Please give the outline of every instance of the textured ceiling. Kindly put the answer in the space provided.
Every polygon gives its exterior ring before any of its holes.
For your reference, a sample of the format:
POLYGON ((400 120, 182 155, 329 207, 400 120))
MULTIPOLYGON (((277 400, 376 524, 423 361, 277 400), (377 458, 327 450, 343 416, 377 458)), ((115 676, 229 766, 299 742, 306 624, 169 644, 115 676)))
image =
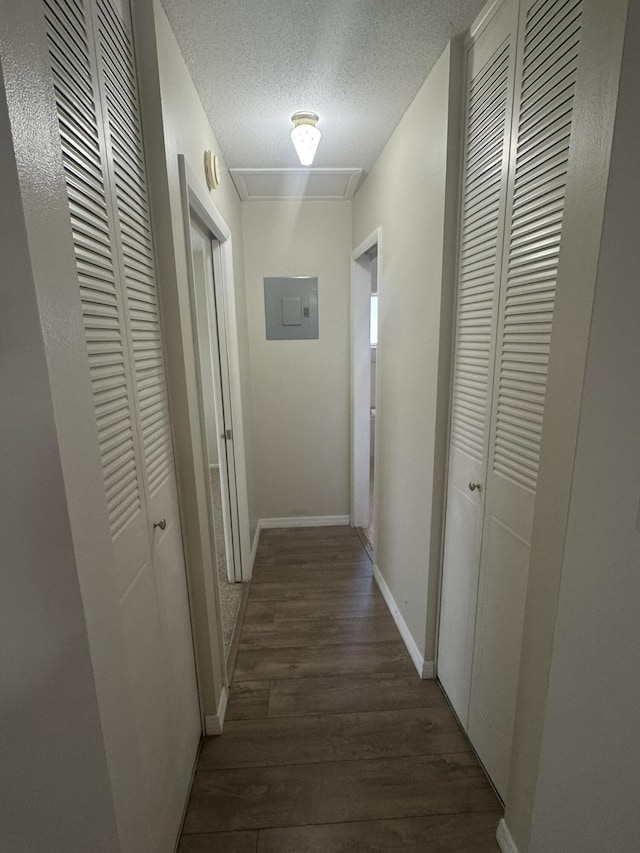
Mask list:
POLYGON ((483 6, 485 0, 161 0, 227 161, 230 167, 274 168, 299 166, 289 135, 291 114, 298 109, 311 109, 319 114, 322 137, 313 167, 370 167, 446 45, 448 38, 464 33, 483 6))

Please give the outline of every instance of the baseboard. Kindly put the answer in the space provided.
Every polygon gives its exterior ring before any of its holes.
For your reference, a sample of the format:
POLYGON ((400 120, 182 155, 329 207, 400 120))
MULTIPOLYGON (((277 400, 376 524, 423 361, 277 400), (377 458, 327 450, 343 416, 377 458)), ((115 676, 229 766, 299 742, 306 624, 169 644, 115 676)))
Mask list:
POLYGON ((338 516, 313 516, 266 518, 260 520, 258 529, 290 528, 299 527, 340 526, 350 525, 350 515, 340 515, 338 516))
POLYGON ((263 529, 262 520, 258 520, 253 540, 251 553, 250 555, 249 576, 249 580, 251 579, 252 575, 258 548, 261 530, 263 529))
POLYGON ((425 678, 424 672, 430 665, 433 670, 433 662, 426 662, 423 656, 419 650, 394 599, 392 594, 378 567, 374 563, 374 577, 400 633, 411 658, 421 678, 425 678))
POLYGON ((248 600, 248 596, 250 587, 250 583, 244 583, 234 629, 227 659, 227 683, 231 684, 233 680, 233 676, 240 643, 240 639, 244 622, 248 600))
POLYGON ((435 679, 435 661, 427 661, 425 660, 423 664, 422 673, 422 679, 429 680, 435 679))
POLYGON ((222 733, 228 700, 228 692, 226 687, 223 687, 218 706, 217 715, 205 715, 205 736, 211 736, 219 735, 222 733))
POLYGON ((188 788, 186 792, 181 820, 174 847, 174 853, 178 853, 183 832, 184 825, 186 818, 188 806, 195 777, 202 744, 202 740, 200 740, 196 750, 191 772, 191 776, 188 788))
POLYGON ((501 819, 498 825, 496 836, 497 841, 502 853, 519 853, 516 846, 511 836, 504 819, 501 819))

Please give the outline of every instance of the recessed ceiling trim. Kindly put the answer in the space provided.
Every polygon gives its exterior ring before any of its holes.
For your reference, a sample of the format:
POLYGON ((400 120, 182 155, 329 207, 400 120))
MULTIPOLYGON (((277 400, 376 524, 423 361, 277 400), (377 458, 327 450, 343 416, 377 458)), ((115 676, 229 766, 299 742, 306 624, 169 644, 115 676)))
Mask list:
POLYGON ((348 200, 353 199, 364 170, 357 168, 238 168, 229 170, 242 201, 287 199, 348 200))

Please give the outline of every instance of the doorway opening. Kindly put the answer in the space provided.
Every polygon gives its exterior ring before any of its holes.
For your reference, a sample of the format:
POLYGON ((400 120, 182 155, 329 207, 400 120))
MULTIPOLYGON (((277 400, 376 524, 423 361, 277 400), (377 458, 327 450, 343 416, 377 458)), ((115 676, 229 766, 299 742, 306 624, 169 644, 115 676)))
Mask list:
POLYGON ((213 533, 220 598, 223 638, 226 657, 228 655, 241 599, 241 574, 238 513, 233 449, 229 446, 233 435, 233 421, 229 403, 228 361, 220 301, 216 295, 214 260, 215 240, 192 212, 190 219, 190 231, 197 332, 200 360, 201 388, 209 495, 210 523, 213 533))
POLYGON ((217 593, 216 620, 208 626, 210 633, 218 633, 223 642, 225 659, 229 657, 243 594, 241 582, 250 579, 250 561, 248 503, 240 394, 239 365, 233 282, 232 255, 229 230, 208 198, 200 189, 181 158, 180 163, 183 191, 183 209, 191 301, 196 374, 200 405, 200 423, 207 489, 206 500, 209 534, 217 568, 214 586, 217 593))
POLYGON ((377 390, 378 334, 378 287, 380 263, 379 228, 352 253, 351 282, 351 412, 352 465, 351 478, 351 524, 358 530, 372 557, 375 545, 375 462, 376 428, 378 409, 377 390))

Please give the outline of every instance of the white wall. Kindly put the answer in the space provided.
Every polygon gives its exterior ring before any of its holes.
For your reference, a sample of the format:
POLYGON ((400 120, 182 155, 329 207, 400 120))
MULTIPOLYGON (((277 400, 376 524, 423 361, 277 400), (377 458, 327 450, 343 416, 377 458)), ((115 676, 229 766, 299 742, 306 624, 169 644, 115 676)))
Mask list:
POLYGON ((532 853, 563 851, 631 853, 640 849, 640 775, 640 739, 638 735, 640 621, 640 512, 640 308, 638 223, 640 219, 640 167, 637 154, 637 140, 640 129, 640 104, 637 94, 640 83, 640 6, 630 4, 621 82, 583 396, 543 738, 531 846, 532 853))
POLYGON ((250 202, 243 204, 243 215, 248 322, 250 338, 256 485, 261 518, 301 516, 349 515, 349 269, 351 245, 351 202, 284 202, 250 202), (319 340, 266 341, 263 278, 267 276, 303 276, 318 276, 319 310, 319 340))
POLYGON ((2 259, 2 285, 0 289, 0 476, 0 524, 2 532, 0 580, 0 738, 2 743, 0 769, 0 850, 23 853, 39 850, 61 850, 78 853, 90 850, 114 853, 119 847, 85 623, 61 467, 45 351, 6 106, 3 77, 0 72, 0 255, 2 259))
POLYGON ((353 247, 361 244, 379 225, 383 228, 378 260, 379 320, 377 422, 376 562, 421 654, 429 661, 434 660, 448 412, 451 314, 453 293, 455 214, 457 191, 458 120, 460 109, 460 53, 455 44, 444 52, 394 132, 353 201, 353 247))

